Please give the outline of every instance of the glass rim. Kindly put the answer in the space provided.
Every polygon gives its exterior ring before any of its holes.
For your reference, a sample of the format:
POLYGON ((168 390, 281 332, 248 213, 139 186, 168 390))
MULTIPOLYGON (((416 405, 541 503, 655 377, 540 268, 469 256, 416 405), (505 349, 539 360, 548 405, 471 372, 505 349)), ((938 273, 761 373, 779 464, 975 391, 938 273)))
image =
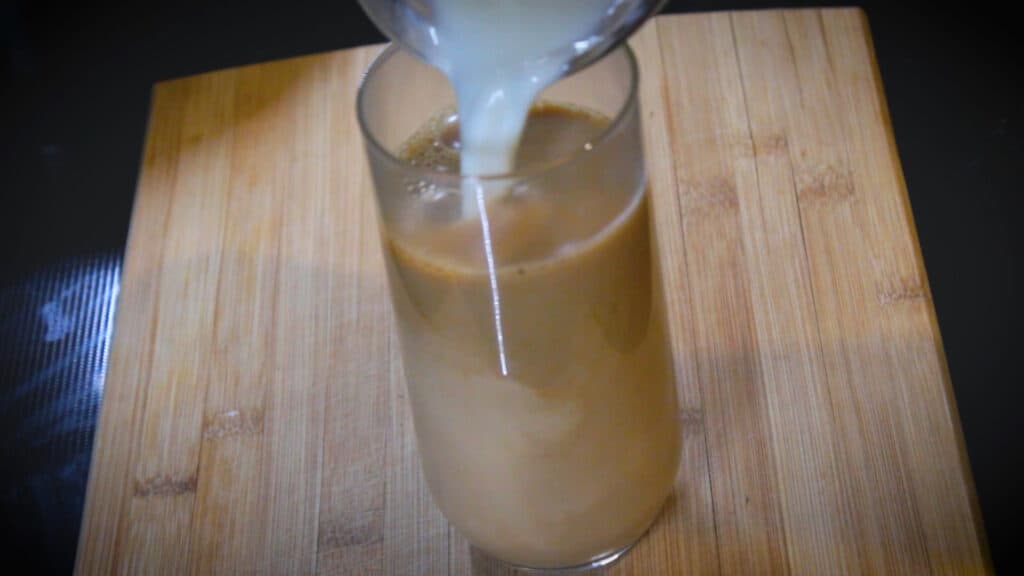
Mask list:
MULTIPOLYGON (((413 164, 401 159, 381 144, 370 128, 363 112, 368 80, 396 54, 403 52, 402 45, 392 42, 377 54, 361 77, 357 92, 356 111, 357 121, 366 145, 390 164, 400 167, 403 172, 408 174, 428 176, 433 179, 447 179, 460 181, 499 181, 524 179, 575 163, 601 146, 626 122, 628 111, 637 105, 639 89, 639 68, 634 52, 627 42, 623 44, 587 67, 575 72, 579 73, 599 64, 606 59, 621 52, 625 55, 630 80, 628 92, 625 99, 610 122, 592 141, 592 149, 588 150, 581 149, 560 157, 516 171, 495 174, 473 175, 441 171, 428 167, 413 164)), ((432 66, 420 60, 416 54, 405 50, 406 54, 425 66, 432 66)))

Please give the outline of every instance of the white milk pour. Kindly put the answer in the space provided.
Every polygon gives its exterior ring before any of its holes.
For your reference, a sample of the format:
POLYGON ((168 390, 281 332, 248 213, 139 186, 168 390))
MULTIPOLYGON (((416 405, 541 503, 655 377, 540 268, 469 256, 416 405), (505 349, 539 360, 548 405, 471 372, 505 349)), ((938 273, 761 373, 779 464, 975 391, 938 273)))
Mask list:
MULTIPOLYGON (((585 49, 587 39, 596 34, 605 15, 616 2, 610 0, 434 0, 435 20, 429 31, 433 47, 427 58, 446 74, 455 91, 460 121, 461 174, 472 176, 504 174, 513 171, 517 147, 530 108, 538 93, 565 74, 574 51, 564 49, 575 44, 585 49)), ((478 185, 476 191, 463 189, 463 216, 477 214, 482 187, 478 185)))
POLYGON ((532 103, 538 94, 565 74, 577 53, 585 51, 598 33, 602 20, 617 4, 617 0, 433 0, 434 19, 427 29, 430 41, 424 57, 448 76, 455 92, 460 122, 461 172, 467 176, 462 187, 461 217, 468 218, 479 217, 490 282, 493 314, 501 373, 508 375, 508 365, 505 352, 501 301, 486 204, 487 197, 504 192, 502 184, 471 177, 504 174, 513 171, 517 147, 532 103))

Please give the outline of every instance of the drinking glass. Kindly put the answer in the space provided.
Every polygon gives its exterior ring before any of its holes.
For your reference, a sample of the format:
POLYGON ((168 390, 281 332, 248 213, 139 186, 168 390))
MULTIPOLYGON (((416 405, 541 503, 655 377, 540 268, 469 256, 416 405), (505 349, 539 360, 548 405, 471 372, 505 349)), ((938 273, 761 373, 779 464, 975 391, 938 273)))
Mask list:
MULTIPOLYGON (((499 175, 463 176, 457 170, 418 165, 403 155, 414 135, 441 123, 456 127, 454 94, 444 75, 406 52, 391 45, 372 63, 360 87, 357 108, 376 196, 381 237, 422 469, 433 499, 450 522, 479 550, 505 563, 526 568, 555 570, 609 564, 630 548, 654 522, 671 490, 679 463, 680 437, 672 360, 654 236, 651 232, 637 95, 638 67, 628 45, 622 45, 598 62, 542 91, 538 100, 605 119, 606 124, 582 146, 499 175)), ((458 147, 440 128, 434 146, 458 147)))

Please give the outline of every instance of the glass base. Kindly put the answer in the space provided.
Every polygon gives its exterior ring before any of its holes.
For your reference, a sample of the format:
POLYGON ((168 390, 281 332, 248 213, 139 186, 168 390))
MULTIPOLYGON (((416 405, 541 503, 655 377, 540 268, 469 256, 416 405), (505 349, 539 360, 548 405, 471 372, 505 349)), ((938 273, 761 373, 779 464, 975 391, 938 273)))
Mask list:
POLYGON ((612 565, 623 557, 636 543, 639 539, 622 548, 596 557, 582 564, 567 567, 549 568, 537 568, 513 564, 495 558, 472 546, 473 576, 482 576, 516 574, 547 575, 581 574, 594 570, 612 565))

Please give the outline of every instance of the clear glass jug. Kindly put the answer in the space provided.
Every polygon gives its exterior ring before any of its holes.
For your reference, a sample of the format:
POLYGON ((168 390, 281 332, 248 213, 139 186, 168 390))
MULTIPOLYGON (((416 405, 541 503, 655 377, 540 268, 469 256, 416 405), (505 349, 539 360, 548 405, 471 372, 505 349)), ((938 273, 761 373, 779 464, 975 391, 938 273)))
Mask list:
MULTIPOLYGON (((568 62, 562 75, 568 75, 593 63, 622 43, 649 17, 654 15, 668 0, 592 0, 608 4, 604 16, 596 29, 566 45, 557 49, 557 53, 549 55, 558 60, 568 62)), ((437 65, 435 47, 438 43, 436 21, 436 0, 358 0, 376 26, 394 42, 424 61, 437 65)), ((547 0, 514 0, 518 2, 542 2, 551 10, 557 10, 559 2, 547 0)))

